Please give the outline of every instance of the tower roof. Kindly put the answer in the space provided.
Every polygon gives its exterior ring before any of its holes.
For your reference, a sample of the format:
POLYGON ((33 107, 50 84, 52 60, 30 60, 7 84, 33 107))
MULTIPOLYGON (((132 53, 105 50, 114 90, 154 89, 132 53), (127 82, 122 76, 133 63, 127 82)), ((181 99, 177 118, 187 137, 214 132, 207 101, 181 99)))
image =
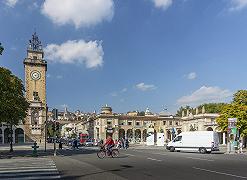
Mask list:
POLYGON ((37 51, 43 51, 41 42, 38 37, 35 31, 33 35, 32 34, 32 38, 30 41, 29 39, 29 43, 28 50, 37 51))

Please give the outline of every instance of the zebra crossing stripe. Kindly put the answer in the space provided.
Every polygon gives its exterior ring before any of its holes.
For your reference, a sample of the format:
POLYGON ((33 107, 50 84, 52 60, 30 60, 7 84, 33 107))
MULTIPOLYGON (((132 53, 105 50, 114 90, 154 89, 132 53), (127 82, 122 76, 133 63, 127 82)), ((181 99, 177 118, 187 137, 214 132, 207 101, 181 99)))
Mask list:
POLYGON ((32 180, 39 179, 59 179, 61 178, 54 162, 54 161, 51 160, 47 158, 37 158, 33 159, 29 158, 24 158, 26 159, 7 159, 0 162, 0 179, 23 180, 29 180, 34 179, 32 180))

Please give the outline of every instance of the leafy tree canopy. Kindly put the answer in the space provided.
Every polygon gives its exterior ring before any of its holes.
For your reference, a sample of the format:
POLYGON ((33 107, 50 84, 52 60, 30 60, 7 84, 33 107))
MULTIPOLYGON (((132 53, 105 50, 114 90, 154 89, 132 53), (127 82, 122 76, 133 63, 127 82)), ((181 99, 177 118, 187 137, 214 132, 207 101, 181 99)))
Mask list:
POLYGON ((247 90, 240 90, 236 92, 233 96, 233 103, 244 105, 247 105, 247 90))
POLYGON ((4 122, 8 124, 14 125, 18 124, 20 120, 24 120, 27 114, 27 110, 29 106, 29 104, 26 100, 24 96, 24 86, 22 83, 21 79, 20 79, 11 73, 11 71, 2 67, 0 67, 0 114, 1 114, 0 118, 0 122, 4 122))
POLYGON ((216 120, 220 129, 223 131, 226 131, 228 126, 228 118, 237 118, 237 126, 240 131, 240 134, 243 136, 247 136, 247 90, 238 90, 233 96, 233 100, 231 104, 224 105, 221 112, 220 111, 220 115, 216 120))
POLYGON ((206 104, 199 105, 197 108, 201 110, 203 106, 204 106, 206 114, 207 113, 220 113, 222 109, 226 104, 227 103, 204 103, 206 104))

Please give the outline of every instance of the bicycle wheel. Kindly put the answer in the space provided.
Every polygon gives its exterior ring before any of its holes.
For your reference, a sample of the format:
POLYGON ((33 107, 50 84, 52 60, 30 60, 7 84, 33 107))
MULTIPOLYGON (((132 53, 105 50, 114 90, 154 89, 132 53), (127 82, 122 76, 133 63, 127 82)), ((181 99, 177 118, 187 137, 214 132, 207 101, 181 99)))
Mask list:
POLYGON ((106 152, 102 151, 101 151, 97 152, 97 154, 98 158, 102 159, 106 156, 106 152))
POLYGON ((119 156, 119 150, 117 149, 113 149, 112 152, 112 157, 115 158, 119 156))

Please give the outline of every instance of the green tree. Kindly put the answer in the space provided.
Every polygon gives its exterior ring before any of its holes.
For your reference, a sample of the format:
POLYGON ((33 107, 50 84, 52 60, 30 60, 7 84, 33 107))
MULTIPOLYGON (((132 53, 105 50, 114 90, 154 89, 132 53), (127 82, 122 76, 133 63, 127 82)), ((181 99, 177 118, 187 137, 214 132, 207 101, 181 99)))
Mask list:
POLYGON ((233 96, 233 103, 245 105, 247 105, 247 90, 240 90, 236 92, 233 96))
POLYGON ((10 142, 10 149, 11 153, 13 151, 13 147, 12 143, 13 139, 12 134, 13 136, 13 126, 19 124, 19 123, 21 119, 24 123, 24 118, 26 117, 29 104, 26 100, 24 96, 24 86, 22 83, 21 79, 20 79, 14 75, 13 75, 11 71, 2 67, 0 67, 0 122, 6 123, 10 128, 11 137, 10 142))
POLYGON ((201 110, 203 106, 204 106, 206 114, 207 113, 220 113, 222 109, 226 104, 227 103, 206 103, 201 105, 200 104, 197 108, 200 110, 201 110))
POLYGON ((137 116, 138 115, 139 116, 145 116, 145 112, 144 111, 138 112, 137 116))
POLYGON ((191 111, 194 111, 192 107, 188 106, 183 107, 182 105, 179 109, 180 110, 177 110, 176 116, 181 117, 182 117, 182 114, 183 110, 186 116, 186 114, 188 109, 191 113, 191 111))
POLYGON ((245 90, 238 90, 233 96, 233 102, 230 104, 224 105, 220 113, 220 115, 216 120, 219 127, 222 131, 226 131, 228 126, 228 118, 237 118, 237 126, 240 131, 241 136, 247 136, 247 91, 245 90))

